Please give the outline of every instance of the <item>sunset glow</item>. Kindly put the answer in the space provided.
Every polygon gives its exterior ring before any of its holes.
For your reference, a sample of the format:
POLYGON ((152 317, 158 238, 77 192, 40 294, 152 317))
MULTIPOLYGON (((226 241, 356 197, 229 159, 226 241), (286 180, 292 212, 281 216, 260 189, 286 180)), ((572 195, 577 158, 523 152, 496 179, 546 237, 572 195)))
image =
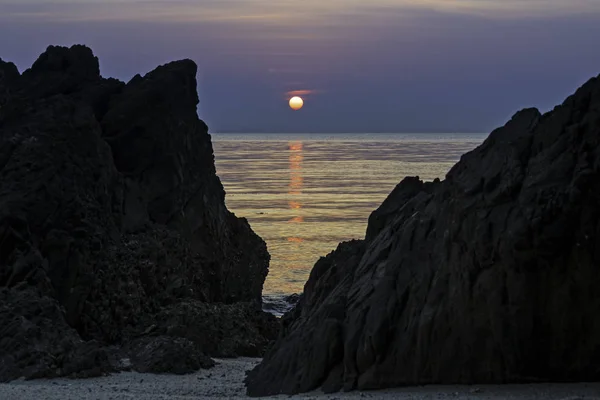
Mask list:
POLYGON ((600 277, 600 139, 600 0, 0 0, 0 317, 0 386, 0 400, 135 396, 139 400, 163 398, 279 397, 351 400, 366 396, 379 400, 441 398, 600 399, 600 294, 592 289, 600 277))
POLYGON ((189 58, 198 64, 199 115, 214 132, 325 132, 329 133, 370 132, 488 132, 524 104, 547 112, 571 89, 597 73, 600 53, 592 51, 600 36, 600 0, 338 0, 324 1, 211 0, 0 0, 0 57, 14 63, 23 72, 49 44, 70 45, 75 41, 91 46, 102 61, 102 74, 127 81, 137 73, 146 72, 167 61, 189 58), (293 97, 298 97, 303 101, 286 108, 293 97), (522 99, 518 105, 512 99, 522 99))

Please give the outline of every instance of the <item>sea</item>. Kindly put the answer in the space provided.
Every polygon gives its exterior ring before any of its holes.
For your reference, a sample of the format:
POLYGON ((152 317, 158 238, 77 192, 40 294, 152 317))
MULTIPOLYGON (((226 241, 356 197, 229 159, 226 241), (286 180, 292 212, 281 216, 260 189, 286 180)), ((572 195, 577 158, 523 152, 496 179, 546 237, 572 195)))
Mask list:
POLYGON ((369 216, 405 176, 417 176, 426 181, 444 177, 461 156, 481 144, 487 135, 482 134, 212 134, 217 173, 226 189, 226 206, 239 217, 246 217, 254 231, 266 241, 271 258, 269 273, 264 285, 263 300, 265 310, 281 316, 290 306, 289 295, 301 293, 315 262, 335 249, 341 241, 364 238, 369 216))

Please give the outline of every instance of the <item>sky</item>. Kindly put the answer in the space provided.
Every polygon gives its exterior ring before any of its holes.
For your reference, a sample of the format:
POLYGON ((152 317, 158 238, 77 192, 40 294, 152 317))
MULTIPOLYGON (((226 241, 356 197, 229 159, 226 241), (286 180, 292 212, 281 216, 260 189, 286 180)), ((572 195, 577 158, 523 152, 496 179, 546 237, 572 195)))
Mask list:
POLYGON ((485 133, 505 123, 520 108, 533 106, 547 112, 587 80, 600 73, 600 0, 164 0, 0 0, 0 58, 15 63, 23 72, 48 45, 87 44, 100 59, 102 75, 127 81, 137 73, 145 74, 157 66, 176 59, 189 58, 198 63, 199 116, 206 121, 212 132, 318 132, 485 133), (300 111, 291 111, 286 102, 292 94, 300 94, 306 102, 300 111))

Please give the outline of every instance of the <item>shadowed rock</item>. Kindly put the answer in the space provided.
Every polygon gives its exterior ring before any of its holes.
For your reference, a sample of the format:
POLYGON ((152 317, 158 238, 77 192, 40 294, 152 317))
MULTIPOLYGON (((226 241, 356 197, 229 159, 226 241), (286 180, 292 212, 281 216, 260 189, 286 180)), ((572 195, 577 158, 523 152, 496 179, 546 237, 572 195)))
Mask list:
POLYGON ((1 288, 0 293, 0 345, 2 351, 0 358, 0 375, 2 382, 23 377, 30 379, 62 376, 93 377, 115 370, 110 360, 109 352, 94 341, 86 342, 81 339, 77 332, 66 323, 63 311, 54 299, 40 294, 37 290, 30 288, 25 289, 1 288))
MULTIPOLYGON (((197 116, 196 65, 188 60, 171 63, 126 84, 100 76, 97 57, 85 46, 51 47, 21 76, 11 63, 0 62, 0 288, 3 292, 5 312, 0 313, 0 326, 11 327, 0 340, 0 381, 23 377, 76 375, 85 370, 105 371, 114 369, 114 351, 94 366, 86 361, 105 346, 126 344, 150 324, 149 319, 184 301, 203 310, 206 303, 225 303, 246 310, 249 302, 259 309, 262 286, 268 270, 269 257, 264 241, 252 232, 246 220, 237 218, 225 208, 223 187, 215 173, 213 151, 206 125, 197 116), (30 336, 27 332, 44 332, 44 336, 30 336)), ((159 345, 146 347, 142 363, 149 369, 168 373, 169 360, 151 366, 152 351, 161 360, 170 350, 169 337, 173 338, 172 349, 197 349, 197 354, 190 355, 190 367, 205 365, 199 361, 214 349, 165 335, 159 345)), ((275 328, 269 317, 256 313, 237 324, 253 329, 252 338, 239 335, 238 341, 252 346, 258 342, 256 327, 264 322, 263 343, 275 328)), ((199 338, 215 331, 195 332, 199 338)), ((185 308, 195 316, 194 306, 185 308)))
POLYGON ((208 355, 221 358, 240 356, 251 357, 259 357, 263 355, 271 341, 276 339, 280 323, 270 314, 262 312, 261 307, 255 303, 236 303, 232 304, 208 303, 191 300, 187 300, 162 308, 157 314, 148 316, 139 325, 136 332, 131 333, 132 337, 142 334, 160 335, 185 338, 194 343, 208 355))
POLYGON ((16 66, 12 63, 3 61, 4 60, 0 59, 0 107, 3 107, 7 101, 12 89, 17 85, 20 78, 20 75, 16 66))
POLYGON ((185 374, 194 372, 201 368, 210 368, 215 365, 214 361, 204 355, 198 347, 192 342, 184 338, 180 338, 168 336, 160 336, 154 337, 150 336, 134 340, 129 344, 127 350, 130 355, 132 367, 137 371, 144 373, 162 373, 185 374))
POLYGON ((600 292, 596 289, 600 274, 600 78, 593 78, 552 112, 542 115, 535 108, 518 112, 505 126, 494 131, 481 146, 462 157, 441 182, 424 183, 415 178, 406 178, 371 216, 365 243, 345 244, 316 264, 299 305, 284 317, 284 329, 276 344, 246 379, 249 394, 255 396, 308 391, 320 387, 327 391, 382 388, 405 385, 550 381, 597 381, 600 377, 600 292))

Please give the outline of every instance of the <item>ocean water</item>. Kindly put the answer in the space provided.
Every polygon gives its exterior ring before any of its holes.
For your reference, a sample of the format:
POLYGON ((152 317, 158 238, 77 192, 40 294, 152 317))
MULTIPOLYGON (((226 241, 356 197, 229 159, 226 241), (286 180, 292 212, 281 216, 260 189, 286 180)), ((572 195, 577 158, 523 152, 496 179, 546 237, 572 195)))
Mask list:
POLYGON ((247 218, 254 231, 266 241, 271 257, 270 269, 263 292, 266 307, 277 314, 285 310, 286 304, 283 300, 288 295, 301 292, 315 262, 336 248, 339 242, 364 237, 369 216, 405 176, 417 176, 427 181, 444 177, 448 170, 459 160, 461 155, 482 143, 486 135, 478 134, 354 134, 350 135, 284 134, 212 134, 217 172, 225 188, 227 207, 238 216, 247 218))

